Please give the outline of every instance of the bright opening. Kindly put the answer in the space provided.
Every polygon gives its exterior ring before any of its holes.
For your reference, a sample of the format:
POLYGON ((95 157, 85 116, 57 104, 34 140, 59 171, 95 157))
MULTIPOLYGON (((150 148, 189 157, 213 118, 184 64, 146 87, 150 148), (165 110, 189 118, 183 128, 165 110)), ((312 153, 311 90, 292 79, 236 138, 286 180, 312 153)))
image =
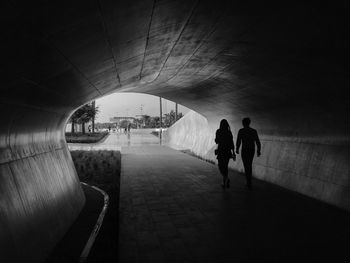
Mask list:
POLYGON ((190 111, 189 108, 166 99, 151 95, 136 93, 115 93, 98 99, 90 103, 84 105, 73 113, 66 126, 66 138, 68 143, 95 143, 100 141, 110 133, 130 133, 134 130, 147 130, 155 135, 160 134, 160 129, 165 130, 172 125, 190 111))

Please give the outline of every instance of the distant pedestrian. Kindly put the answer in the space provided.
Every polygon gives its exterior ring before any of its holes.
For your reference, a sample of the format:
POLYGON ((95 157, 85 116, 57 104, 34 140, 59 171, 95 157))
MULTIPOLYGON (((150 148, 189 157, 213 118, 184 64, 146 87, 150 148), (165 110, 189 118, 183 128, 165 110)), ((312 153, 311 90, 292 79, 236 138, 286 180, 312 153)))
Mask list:
POLYGON ((127 130, 128 128, 128 133, 130 133, 131 125, 131 123, 128 123, 127 130))
POLYGON ((243 118, 242 123, 244 128, 240 129, 238 133, 236 144, 236 153, 239 154, 239 149, 242 143, 241 155, 245 171, 246 180, 248 189, 251 190, 252 186, 252 163, 254 158, 255 150, 255 143, 257 146, 257 156, 259 157, 261 154, 261 144, 256 130, 250 127, 251 120, 248 118, 243 118))
POLYGON ((218 144, 217 148, 215 151, 216 156, 217 154, 218 164, 219 170, 223 177, 223 181, 222 185, 224 189, 226 187, 229 188, 230 186, 230 180, 228 177, 228 165, 230 158, 233 158, 234 162, 236 160, 236 156, 234 150, 234 146, 233 137, 231 132, 230 127, 226 119, 222 119, 220 123, 220 127, 219 128, 216 132, 215 143, 218 144))

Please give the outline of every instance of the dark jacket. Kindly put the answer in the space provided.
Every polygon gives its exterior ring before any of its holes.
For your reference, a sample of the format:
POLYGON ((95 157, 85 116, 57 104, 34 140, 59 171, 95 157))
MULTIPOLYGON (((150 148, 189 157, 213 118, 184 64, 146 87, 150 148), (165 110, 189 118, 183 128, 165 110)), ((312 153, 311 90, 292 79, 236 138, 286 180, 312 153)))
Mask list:
POLYGON ((248 127, 247 127, 239 130, 236 143, 237 150, 239 150, 241 143, 242 145, 242 152, 250 152, 254 153, 255 149, 255 143, 257 146, 257 151, 260 152, 261 148, 261 144, 259 139, 257 131, 255 129, 248 127))
POLYGON ((227 130, 222 130, 218 129, 216 132, 215 143, 218 144, 218 148, 217 149, 218 151, 217 158, 231 158, 232 156, 232 154, 231 149, 234 153, 234 146, 233 137, 231 131, 227 130))

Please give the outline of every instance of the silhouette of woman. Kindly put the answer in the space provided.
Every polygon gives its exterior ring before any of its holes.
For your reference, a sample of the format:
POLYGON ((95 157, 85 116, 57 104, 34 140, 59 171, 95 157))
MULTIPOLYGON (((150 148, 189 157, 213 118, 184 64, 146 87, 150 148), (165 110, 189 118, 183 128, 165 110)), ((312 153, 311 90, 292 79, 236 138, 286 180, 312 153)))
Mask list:
POLYGON ((228 177, 228 164, 231 157, 235 162, 236 156, 234 150, 234 146, 233 137, 231 132, 230 127, 226 119, 222 119, 220 123, 220 127, 219 128, 216 132, 215 143, 218 144, 217 149, 215 152, 216 156, 217 154, 218 164, 219 170, 223 177, 223 182, 222 184, 223 188, 228 187, 226 188, 230 187, 230 181, 228 177))

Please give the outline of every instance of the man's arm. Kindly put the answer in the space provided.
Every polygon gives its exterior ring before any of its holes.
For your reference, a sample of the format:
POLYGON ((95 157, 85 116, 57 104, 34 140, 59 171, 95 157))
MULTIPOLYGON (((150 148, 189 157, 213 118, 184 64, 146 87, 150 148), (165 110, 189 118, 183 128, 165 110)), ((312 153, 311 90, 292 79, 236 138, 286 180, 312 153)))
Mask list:
POLYGON ((232 132, 230 135, 231 147, 232 153, 232 157, 234 161, 236 160, 235 149, 235 147, 233 139, 232 132))
POLYGON ((241 143, 241 131, 239 131, 237 136, 236 145, 236 153, 239 154, 239 151, 241 143))
POLYGON ((261 154, 261 145, 257 131, 255 131, 256 133, 256 137, 255 141, 257 146, 257 156, 259 157, 261 154))

